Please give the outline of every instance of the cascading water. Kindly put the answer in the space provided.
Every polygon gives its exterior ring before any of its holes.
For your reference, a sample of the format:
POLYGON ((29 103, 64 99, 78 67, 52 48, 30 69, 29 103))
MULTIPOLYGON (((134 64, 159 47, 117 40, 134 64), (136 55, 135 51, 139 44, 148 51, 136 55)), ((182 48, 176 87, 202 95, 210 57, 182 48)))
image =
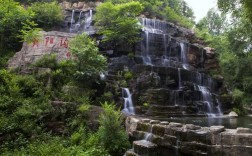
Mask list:
POLYGON ((91 34, 95 32, 95 30, 93 26, 92 27, 93 14, 93 10, 86 11, 86 12, 78 10, 72 10, 70 25, 69 32, 72 33, 80 33, 84 32, 88 34, 91 34), (78 14, 78 17, 74 17, 77 15, 78 14), (79 12, 79 14, 77 13, 79 12))
POLYGON ((152 65, 150 56, 149 55, 150 50, 149 49, 149 40, 150 42, 149 37, 149 32, 147 31, 145 32, 146 40, 146 46, 145 51, 142 57, 143 57, 144 64, 151 65, 152 65))
POLYGON ((134 115, 135 113, 134 105, 133 104, 132 100, 132 96, 128 88, 123 88, 122 91, 122 96, 124 99, 124 107, 123 112, 124 112, 130 115, 134 115))
MULTIPOLYGON (((218 110, 214 104, 214 100, 211 91, 214 87, 213 86, 213 82, 211 78, 203 73, 201 73, 194 71, 190 71, 191 67, 189 64, 187 56, 189 51, 190 46, 188 42, 178 40, 169 35, 169 29, 167 23, 159 20, 143 18, 139 20, 143 27, 143 32, 142 36, 143 40, 141 43, 141 56, 143 59, 143 63, 147 65, 157 66, 160 65, 166 67, 172 67, 177 68, 178 76, 178 89, 173 92, 174 100, 174 104, 177 106, 181 106, 185 104, 184 95, 184 90, 183 92, 184 87, 182 82, 190 82, 194 83, 197 87, 195 90, 201 93, 201 99, 203 102, 205 107, 204 111, 210 116, 214 116, 215 113, 217 113, 216 109, 218 110), (177 54, 173 51, 177 49, 172 49, 171 45, 178 43, 179 47, 177 50, 177 54), (192 76, 183 77, 184 74, 190 72, 192 76), (157 64, 157 59, 161 59, 159 64, 157 64), (159 58, 157 56, 155 53, 159 53, 159 58), (160 50, 163 53, 160 56, 160 50)), ((200 62, 204 62, 204 52, 201 48, 200 62)))
POLYGON ((70 23, 71 21, 70 26, 69 32, 72 33, 73 25, 74 21, 75 22, 74 18, 75 10, 72 10, 71 20, 70 23))
POLYGON ((180 42, 181 52, 180 53, 181 57, 181 61, 183 69, 189 69, 188 65, 187 56, 187 48, 185 44, 186 43, 180 42))
POLYGON ((142 24, 143 28, 143 32, 144 32, 142 37, 143 39, 141 47, 141 56, 143 59, 144 64, 150 65, 154 65, 153 61, 153 51, 159 50, 158 51, 162 50, 163 51, 163 55, 160 61, 161 66, 176 67, 177 67, 179 63, 181 67, 181 68, 186 69, 190 68, 187 59, 187 53, 188 49, 187 48, 186 43, 176 40, 176 42, 179 42, 181 51, 180 52, 180 56, 175 54, 171 55, 169 50, 169 54, 167 48, 170 43, 171 37, 168 31, 168 27, 167 23, 159 20, 149 19, 145 18, 141 18, 140 23, 142 24), (180 59, 180 63, 179 62, 180 59))
POLYGON ((91 25, 92 21, 93 14, 93 10, 89 10, 89 15, 88 13, 85 20, 84 29, 85 32, 89 32, 90 30, 91 25))
POLYGON ((152 132, 153 130, 153 126, 155 125, 151 125, 151 127, 149 131, 149 132, 144 135, 144 140, 147 141, 151 141, 151 140, 153 136, 152 132))
POLYGON ((181 75, 181 68, 178 68, 178 80, 179 88, 177 89, 181 90, 182 86, 181 75))

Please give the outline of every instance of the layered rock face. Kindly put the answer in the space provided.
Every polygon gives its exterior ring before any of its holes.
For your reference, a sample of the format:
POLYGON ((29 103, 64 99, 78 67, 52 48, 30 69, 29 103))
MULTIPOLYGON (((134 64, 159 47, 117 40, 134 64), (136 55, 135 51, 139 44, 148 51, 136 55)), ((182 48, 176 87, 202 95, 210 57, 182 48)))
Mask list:
POLYGON ((224 126, 220 126, 202 127, 191 124, 183 124, 171 122, 172 123, 153 120, 148 119, 133 117, 127 117, 126 122, 126 128, 132 140, 134 140, 133 145, 133 150, 126 151, 126 156, 135 156, 139 155, 144 156, 154 156, 161 155, 159 156, 176 155, 193 155, 197 156, 201 155, 228 156, 235 156, 239 155, 246 156, 251 155, 252 149, 252 133, 251 129, 244 128, 230 129, 225 129, 224 126))
POLYGON ((128 86, 133 95, 132 94, 134 105, 141 106, 144 104, 149 106, 146 113, 147 115, 162 118, 174 116, 212 116, 221 115, 223 108, 228 109, 229 106, 226 102, 221 105, 222 101, 218 98, 223 86, 223 78, 219 75, 212 78, 208 73, 212 70, 219 71, 219 65, 213 50, 210 48, 206 48, 200 45, 192 43, 195 39, 193 32, 187 29, 182 28, 170 23, 152 19, 140 18, 139 20, 143 27, 141 35, 142 39, 135 47, 135 52, 133 57, 125 56, 124 51, 127 51, 125 49, 117 50, 115 55, 110 57, 109 75, 116 75, 115 73, 131 71, 135 77, 130 81, 128 81, 128 86), (124 56, 116 57, 120 54, 124 56))

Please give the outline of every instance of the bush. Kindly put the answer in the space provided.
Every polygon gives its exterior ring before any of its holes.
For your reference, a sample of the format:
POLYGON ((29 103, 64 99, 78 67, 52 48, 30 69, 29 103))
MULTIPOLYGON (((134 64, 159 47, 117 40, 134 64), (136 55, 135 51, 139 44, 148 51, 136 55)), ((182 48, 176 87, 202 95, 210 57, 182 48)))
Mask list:
POLYGON ((55 54, 46 54, 44 55, 38 60, 33 64, 33 66, 43 68, 52 68, 50 69, 55 70, 59 68, 57 61, 57 57, 56 59, 57 55, 55 54))
POLYGON ((75 57, 73 61, 74 61, 75 69, 74 74, 75 78, 75 82, 79 84, 78 85, 82 84, 87 86, 93 83, 94 82, 98 81, 99 75, 105 71, 107 67, 107 63, 106 59, 103 55, 99 54, 99 52, 95 42, 88 37, 85 33, 78 35, 70 41, 70 45, 69 48, 72 53, 75 57))
POLYGON ((97 146, 99 147, 92 147, 86 150, 83 154, 85 156, 110 156, 105 149, 102 149, 104 148, 97 146))
POLYGON ((129 71, 125 71, 127 72, 124 72, 124 79, 127 80, 127 81, 132 79, 133 77, 133 73, 129 71))
POLYGON ((135 1, 126 3, 118 4, 113 4, 109 2, 104 3, 97 7, 97 12, 95 15, 95 24, 99 29, 99 33, 104 35, 105 37, 103 41, 112 43, 113 47, 122 44, 133 44, 140 40, 139 36, 141 27, 138 23, 138 21, 135 17, 139 15, 143 8, 141 4, 138 2, 133 2, 135 1))
POLYGON ((100 116, 99 120, 100 126, 97 133, 98 134, 101 145, 106 149, 107 149, 110 154, 121 153, 125 152, 129 147, 130 144, 129 143, 127 134, 121 124, 122 124, 121 112, 120 111, 115 109, 115 105, 111 104, 109 104, 105 102, 102 106, 104 110, 104 113, 100 116))
POLYGON ((44 89, 41 83, 36 81, 32 76, 18 76, 9 72, 5 70, 0 70, 0 122, 1 120, 0 128, 0 132, 4 137, 2 147, 11 148, 16 147, 20 147, 28 143, 28 141, 31 137, 39 134, 42 130, 42 125, 40 122, 41 117, 51 111, 51 106, 47 94, 44 89))
POLYGON ((68 60, 58 61, 55 54, 47 54, 45 55, 34 63, 33 65, 34 67, 45 68, 49 68, 49 70, 46 69, 42 70, 35 75, 38 80, 44 83, 45 86, 50 86, 54 91, 61 90, 61 89, 63 85, 69 83, 72 79, 73 81, 73 74, 75 69, 74 64, 72 60, 68 60))
POLYGON ((60 6, 57 2, 52 2, 48 3, 44 2, 35 2, 37 3, 32 3, 32 5, 28 8, 31 10, 35 13, 34 20, 38 25, 39 27, 44 29, 45 30, 49 30, 58 25, 63 21, 63 17, 62 10, 60 6))
POLYGON ((17 51, 20 47, 21 46, 20 39, 18 36, 20 35, 20 30, 22 29, 22 25, 25 23, 30 22, 33 17, 34 13, 26 9, 14 0, 1 0, 0 5, 0 53, 7 52, 10 50, 17 51))

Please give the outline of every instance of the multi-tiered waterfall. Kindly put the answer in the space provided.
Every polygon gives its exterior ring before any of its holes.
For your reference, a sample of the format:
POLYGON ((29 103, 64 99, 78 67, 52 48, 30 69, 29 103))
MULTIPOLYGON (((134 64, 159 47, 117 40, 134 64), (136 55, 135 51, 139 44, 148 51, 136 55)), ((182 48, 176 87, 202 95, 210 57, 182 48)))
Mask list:
POLYGON ((150 86, 143 90, 138 91, 139 96, 145 96, 145 102, 149 103, 150 107, 146 114, 158 116, 160 115, 165 116, 177 116, 186 115, 193 116, 202 115, 213 116, 221 114, 220 107, 217 97, 217 84, 211 77, 204 73, 204 64, 206 52, 203 48, 190 44, 185 37, 181 36, 175 31, 177 27, 174 25, 158 20, 143 18, 139 19, 143 26, 142 31, 142 40, 136 53, 137 57, 142 60, 142 63, 137 65, 137 70, 138 74, 149 72, 151 74, 159 78, 159 84, 155 86, 150 86), (193 64, 189 57, 196 57, 197 62, 193 64))
MULTIPOLYGON (((180 115, 195 116, 202 115, 213 116, 221 114, 220 103, 218 99, 217 100, 218 85, 211 77, 206 74, 204 67, 206 52, 202 47, 190 43, 187 38, 187 35, 192 33, 190 30, 179 28, 173 24, 158 20, 145 18, 140 18, 139 21, 143 25, 142 32, 142 41, 136 46, 135 59, 136 60, 135 65, 131 64, 130 70, 136 71, 136 86, 130 88, 133 92, 133 100, 129 99, 128 90, 125 89, 122 91, 124 96, 124 111, 130 114, 133 114, 129 105, 134 101, 139 105, 143 105, 137 99, 141 99, 141 102, 148 103, 150 107, 147 113, 148 115, 159 116, 182 116, 180 115), (150 80, 144 80, 140 82, 147 78, 150 80)), ((92 24, 93 10, 85 11, 73 10, 69 15, 71 18, 68 23, 70 32, 75 33, 80 33, 84 32, 91 34, 95 32, 95 28, 92 24)), ((119 64, 123 64, 121 61, 119 64)))
POLYGON ((87 11, 77 10, 72 10, 71 15, 70 17, 69 15, 69 21, 65 21, 68 23, 68 29, 70 33, 82 33, 84 32, 88 34, 93 34, 95 33, 95 29, 93 25, 92 26, 93 16, 93 10, 91 9, 87 11))

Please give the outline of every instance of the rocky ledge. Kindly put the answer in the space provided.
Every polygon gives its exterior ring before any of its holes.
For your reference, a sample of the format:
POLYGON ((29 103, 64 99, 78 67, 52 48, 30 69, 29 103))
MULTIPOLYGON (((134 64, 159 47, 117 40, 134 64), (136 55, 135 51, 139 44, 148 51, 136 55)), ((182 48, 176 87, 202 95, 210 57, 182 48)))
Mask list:
POLYGON ((129 135, 133 142, 133 150, 126 152, 126 156, 130 156, 139 155, 143 156, 156 155, 164 156, 172 153, 175 155, 208 155, 221 156, 225 155, 232 156, 238 156, 236 155, 247 156, 252 153, 252 130, 247 128, 227 129, 223 126, 202 127, 191 124, 183 124, 171 122, 164 122, 155 120, 145 119, 131 116, 126 118, 126 128, 129 135))

